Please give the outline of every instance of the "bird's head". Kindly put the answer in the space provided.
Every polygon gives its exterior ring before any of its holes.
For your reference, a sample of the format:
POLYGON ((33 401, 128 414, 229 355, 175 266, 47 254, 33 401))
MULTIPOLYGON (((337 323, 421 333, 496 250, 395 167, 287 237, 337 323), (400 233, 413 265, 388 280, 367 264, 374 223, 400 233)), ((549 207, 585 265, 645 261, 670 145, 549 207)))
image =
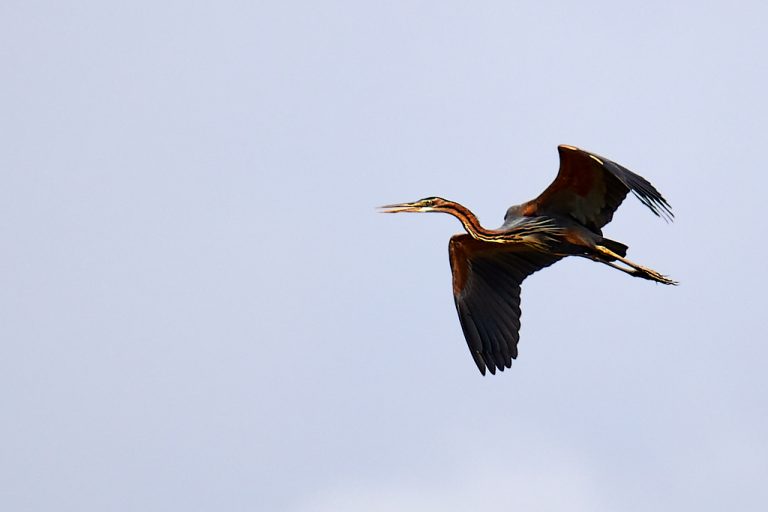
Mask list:
POLYGON ((438 197, 428 197, 414 202, 386 205, 380 207, 380 212, 385 213, 414 212, 444 212, 450 210, 455 204, 454 202, 438 197))

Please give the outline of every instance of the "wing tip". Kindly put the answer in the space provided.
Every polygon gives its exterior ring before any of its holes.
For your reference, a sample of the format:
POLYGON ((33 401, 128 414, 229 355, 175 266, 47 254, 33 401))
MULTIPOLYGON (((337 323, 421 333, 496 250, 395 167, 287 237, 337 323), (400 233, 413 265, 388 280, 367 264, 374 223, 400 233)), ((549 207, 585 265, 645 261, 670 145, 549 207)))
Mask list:
POLYGON ((630 189, 635 197, 655 215, 668 223, 674 222, 675 216, 670 205, 662 195, 654 188, 652 188, 652 193, 642 193, 634 188, 630 189))
POLYGON ((490 360, 489 357, 478 351, 473 355, 478 369, 482 376, 486 376, 489 371, 491 375, 496 375, 496 371, 503 372, 507 369, 512 369, 512 362, 516 357, 505 358, 503 361, 498 361, 490 360))
POLYGON ((482 376, 485 377, 487 372, 487 369, 485 364, 480 353, 477 353, 474 358, 475 360, 476 365, 482 376))

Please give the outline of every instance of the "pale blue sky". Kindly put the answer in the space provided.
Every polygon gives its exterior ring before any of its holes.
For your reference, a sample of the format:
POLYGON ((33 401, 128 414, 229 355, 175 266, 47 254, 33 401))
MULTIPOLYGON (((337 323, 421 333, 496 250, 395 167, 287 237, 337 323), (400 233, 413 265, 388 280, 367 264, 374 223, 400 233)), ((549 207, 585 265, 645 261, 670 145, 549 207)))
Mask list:
POLYGON ((0 509, 18 511, 355 511, 574 510, 578 511, 719 510, 762 511, 768 506, 768 411, 765 327, 765 149, 768 142, 768 10, 763 2, 217 2, 45 2, 4 0, 0 6, 0 177, 0 509), (559 142, 581 146, 616 160, 650 179, 671 202, 678 221, 667 225, 629 199, 605 232, 630 246, 630 258, 679 279, 679 288, 658 286, 584 260, 565 260, 525 281, 520 358, 502 375, 481 378, 467 352, 452 299, 446 242, 461 226, 448 216, 378 216, 373 207, 435 194, 462 202, 494 228, 508 206, 536 196, 555 177, 559 142))

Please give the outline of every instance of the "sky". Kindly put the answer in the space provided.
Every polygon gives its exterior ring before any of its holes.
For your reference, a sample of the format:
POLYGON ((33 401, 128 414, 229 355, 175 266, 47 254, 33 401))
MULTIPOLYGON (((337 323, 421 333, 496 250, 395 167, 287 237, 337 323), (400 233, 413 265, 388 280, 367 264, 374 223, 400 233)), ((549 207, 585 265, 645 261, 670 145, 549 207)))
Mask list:
POLYGON ((767 6, 764 2, 311 2, 119 2, 6 0, 0 4, 0 237, 0 509, 19 511, 285 511, 289 512, 523 510, 552 511, 765 510, 768 505, 768 347, 765 341, 765 147, 768 142, 767 6), (628 257, 681 281, 677 288, 659 285, 574 257, 530 277, 523 286, 520 354, 510 371, 482 378, 468 353, 453 304, 446 243, 462 226, 448 215, 379 215, 378 205, 437 195, 462 202, 488 227, 500 226, 506 207, 534 198, 557 174, 557 144, 577 145, 617 161, 652 181, 674 207, 675 223, 664 223, 629 197, 604 233, 630 246, 628 257))

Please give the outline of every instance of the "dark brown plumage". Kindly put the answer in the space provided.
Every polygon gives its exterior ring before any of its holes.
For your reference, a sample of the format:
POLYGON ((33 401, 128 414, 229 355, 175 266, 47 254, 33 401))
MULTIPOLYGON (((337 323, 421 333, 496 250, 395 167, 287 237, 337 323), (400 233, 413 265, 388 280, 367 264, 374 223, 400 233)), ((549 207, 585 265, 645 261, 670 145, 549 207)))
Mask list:
POLYGON ((625 259, 627 245, 604 237, 601 230, 612 218, 614 213, 630 191, 656 215, 669 220, 673 218, 669 204, 650 182, 629 170, 607 159, 572 146, 560 145, 558 149, 560 154, 560 169, 554 181, 535 199, 508 209, 502 226, 494 231, 482 227, 472 212, 458 203, 437 197, 429 197, 413 203, 402 203, 382 207, 384 212, 443 212, 453 215, 461 221, 467 233, 453 236, 449 245, 455 303, 464 335, 475 363, 482 374, 511 367, 511 361, 516 358, 520 324, 520 285, 527 276, 568 256, 580 256, 606 264, 631 275, 665 284, 677 284, 655 271, 625 259))

